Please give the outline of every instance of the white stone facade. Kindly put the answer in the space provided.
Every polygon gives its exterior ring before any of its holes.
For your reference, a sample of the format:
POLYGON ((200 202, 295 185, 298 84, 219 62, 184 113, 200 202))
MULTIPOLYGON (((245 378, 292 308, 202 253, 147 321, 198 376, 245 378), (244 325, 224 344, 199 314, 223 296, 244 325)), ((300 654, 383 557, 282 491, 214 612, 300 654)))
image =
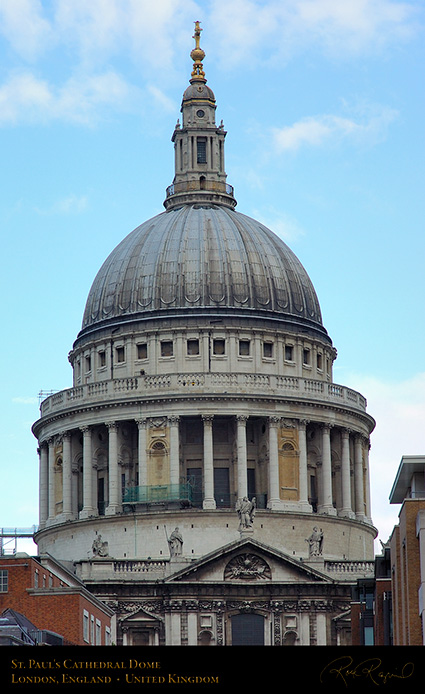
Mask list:
POLYGON ((369 479, 369 445, 374 422, 366 410, 366 398, 352 389, 333 383, 332 367, 337 353, 323 325, 313 286, 297 258, 269 229, 234 211, 236 203, 224 172, 224 128, 215 126, 215 98, 197 67, 182 102, 183 123, 174 130, 176 176, 165 201, 166 212, 140 226, 119 245, 101 268, 89 294, 82 329, 68 357, 73 367, 73 387, 46 397, 33 430, 40 446, 40 528, 36 538, 41 551, 74 563, 78 574, 94 592, 117 610, 119 643, 179 644, 212 643, 223 646, 238 641, 238 616, 247 600, 267 643, 326 644, 339 639, 337 623, 349 601, 349 581, 370 571, 375 533, 371 516, 369 479), (235 504, 245 497, 256 500, 256 514, 252 527, 240 532, 235 504), (248 590, 272 582, 278 593, 274 606, 265 598, 251 604, 248 590), (170 556, 169 535, 177 526, 183 538, 182 557, 170 556), (324 535, 319 556, 311 556, 308 539, 316 525, 324 535), (153 601, 151 590, 159 581, 173 598, 153 601), (292 597, 290 583, 302 583, 306 601, 292 597), (215 584, 225 584, 229 599, 220 601, 215 584), (235 571, 242 557, 253 571, 235 571), (336 575, 342 586, 331 597, 336 575))

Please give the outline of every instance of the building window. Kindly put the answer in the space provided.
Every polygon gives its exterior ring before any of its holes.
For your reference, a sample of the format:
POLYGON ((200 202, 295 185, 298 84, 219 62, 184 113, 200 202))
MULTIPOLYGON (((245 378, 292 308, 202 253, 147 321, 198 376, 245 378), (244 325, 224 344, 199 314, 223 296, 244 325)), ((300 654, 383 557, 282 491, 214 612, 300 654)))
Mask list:
POLYGON ((263 345, 263 356, 266 358, 272 358, 273 356, 273 343, 271 342, 264 342, 263 345))
POLYGON ((88 643, 89 641, 89 614, 85 609, 83 612, 83 637, 84 641, 88 643))
POLYGON ((191 356, 194 355, 199 355, 200 352, 199 347, 199 340, 197 339, 191 339, 187 340, 187 354, 191 356))
POLYGON ((116 348, 116 361, 117 363, 121 363, 125 361, 125 348, 122 346, 116 348))
POLYGON ((53 576, 51 575, 49 575, 49 588, 53 588, 53 576))
POLYGON ((147 343, 137 344, 137 356, 138 360, 147 359, 147 343))
POLYGON ((103 350, 98 352, 98 358, 99 368, 104 367, 106 364, 106 352, 103 350))
POLYGON ((90 634, 90 639, 91 645, 95 645, 95 620, 93 615, 91 615, 90 634))
POLYGON ((172 357, 173 355, 173 342, 171 341, 162 341, 161 344, 161 356, 164 357, 172 357))
POLYGON ((39 574, 38 570, 36 570, 34 576, 34 587, 37 588, 39 587, 39 574))
POLYGON ((285 360, 288 361, 293 361, 293 351, 294 349, 292 345, 285 345, 285 360))
POLYGON ((85 359, 85 363, 86 373, 91 371, 91 358, 90 356, 86 356, 85 359))
POLYGON ((110 644, 111 646, 111 632, 110 628, 106 626, 105 629, 105 645, 109 646, 110 644))
POLYGON ((4 593, 8 592, 8 570, 0 570, 0 593, 4 593))
POLYGON ((197 137, 197 162, 198 164, 202 164, 207 162, 206 151, 206 138, 197 137))
POLYGON ((303 349, 303 364, 309 366, 311 363, 311 354, 310 349, 303 349))
POLYGON ((96 619, 96 645, 101 645, 101 623, 99 619, 96 619))
POLYGON ((317 368, 318 370, 322 370, 323 368, 323 358, 321 353, 318 353, 317 356, 317 368))
POLYGON ((225 353, 225 340, 223 339, 214 339, 213 342, 213 351, 214 355, 224 355, 225 353))
POLYGON ((242 356, 249 356, 250 354, 250 341, 248 340, 239 340, 239 355, 242 356))

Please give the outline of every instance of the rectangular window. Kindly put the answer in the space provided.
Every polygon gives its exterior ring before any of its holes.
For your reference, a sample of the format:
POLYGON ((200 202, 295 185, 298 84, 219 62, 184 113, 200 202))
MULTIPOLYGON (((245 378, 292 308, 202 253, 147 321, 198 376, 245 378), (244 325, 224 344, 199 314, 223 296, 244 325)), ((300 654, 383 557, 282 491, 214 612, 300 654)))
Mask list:
POLYGON ((86 373, 91 371, 91 358, 92 357, 88 356, 86 357, 85 358, 85 363, 86 373))
POLYGON ((96 619, 96 645, 101 645, 101 623, 99 619, 96 619))
POLYGON ((8 592, 8 570, 0 570, 0 593, 4 593, 8 592))
POLYGON ((95 620, 93 615, 91 615, 90 633, 90 637, 91 645, 95 645, 95 620))
POLYGON ((117 363, 121 363, 125 361, 125 348, 122 346, 116 348, 116 361, 117 363))
POLYGON ((293 346, 291 345, 285 345, 285 360, 289 361, 293 361, 293 346))
POLYGON ((250 354, 250 341, 248 340, 239 340, 239 355, 242 356, 249 356, 250 354))
POLYGON ((84 641, 88 643, 89 641, 89 614, 85 609, 83 612, 83 637, 84 641))
POLYGON ((317 356, 317 368, 318 370, 322 370, 323 366, 323 358, 321 353, 318 353, 317 356))
POLYGON ((264 342, 263 345, 263 356, 266 358, 272 358, 273 356, 273 343, 269 342, 264 342))
POLYGON ((109 646, 111 643, 111 631, 109 627, 105 627, 105 645, 109 646))
POLYGON ((104 367, 106 364, 106 352, 103 350, 98 352, 98 358, 99 368, 104 367))
POLYGON ((169 357, 173 356, 173 342, 171 341, 162 341, 161 344, 161 356, 164 357, 169 357))
POLYGON ((213 342, 213 351, 214 355, 224 355, 225 353, 225 340, 223 339, 214 339, 213 342))
POLYGON ((147 343, 137 344, 137 356, 138 360, 147 359, 147 343))
POLYGON ((34 580, 34 587, 37 588, 39 587, 39 574, 38 570, 35 571, 34 580))
POLYGON ((206 138, 202 138, 198 137, 197 140, 197 163, 200 164, 205 163, 207 162, 206 151, 206 138))
POLYGON ((306 365, 310 365, 311 361, 310 362, 311 354, 309 349, 303 349, 303 364, 306 365))
POLYGON ((187 354, 190 355, 199 355, 200 352, 199 347, 199 340, 197 339, 190 339, 188 340, 187 341, 187 354))

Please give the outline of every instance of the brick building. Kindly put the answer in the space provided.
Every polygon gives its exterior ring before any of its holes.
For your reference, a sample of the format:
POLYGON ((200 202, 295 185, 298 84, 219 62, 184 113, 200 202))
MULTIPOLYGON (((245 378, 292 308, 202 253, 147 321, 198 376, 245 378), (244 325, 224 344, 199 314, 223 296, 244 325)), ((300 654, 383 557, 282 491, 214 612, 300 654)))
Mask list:
POLYGON ((425 644, 423 622, 423 585, 425 578, 425 456, 404 456, 401 461, 390 496, 390 504, 400 504, 399 523, 394 529, 390 539, 392 574, 394 644, 416 646, 425 644))
POLYGON ((113 612, 87 590, 81 582, 64 566, 49 556, 32 557, 24 553, 12 555, 0 556, 0 614, 9 609, 19 612, 32 622, 38 630, 45 630, 61 635, 65 645, 107 645, 112 643, 113 637, 111 620, 113 612))
POLYGON ((354 588, 351 610, 352 645, 385 645, 418 646, 425 645, 424 610, 425 560, 425 456, 403 456, 390 495, 390 504, 400 504, 399 522, 394 528, 381 556, 375 557, 375 570, 373 578, 360 579, 354 588))

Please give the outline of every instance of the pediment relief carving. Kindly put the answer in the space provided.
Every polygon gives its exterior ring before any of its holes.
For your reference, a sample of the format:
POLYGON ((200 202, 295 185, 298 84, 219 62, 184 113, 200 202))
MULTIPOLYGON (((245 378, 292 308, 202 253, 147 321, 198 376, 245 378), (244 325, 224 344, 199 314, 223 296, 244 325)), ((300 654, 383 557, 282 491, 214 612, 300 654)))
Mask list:
POLYGON ((224 572, 224 580, 238 580, 247 581, 260 579, 267 580, 271 580, 271 570, 266 561, 257 555, 249 553, 245 553, 236 556, 231 559, 226 566, 224 572))

